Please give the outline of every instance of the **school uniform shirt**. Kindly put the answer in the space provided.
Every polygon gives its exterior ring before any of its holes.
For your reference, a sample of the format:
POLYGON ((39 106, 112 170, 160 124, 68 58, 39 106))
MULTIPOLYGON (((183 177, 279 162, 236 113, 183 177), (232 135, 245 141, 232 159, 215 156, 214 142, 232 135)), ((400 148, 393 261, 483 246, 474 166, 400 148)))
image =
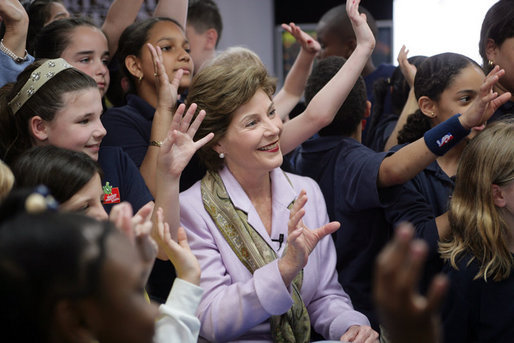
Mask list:
POLYGON ((372 136, 368 136, 368 144, 367 146, 375 151, 380 152, 384 151, 384 148, 398 121, 399 115, 394 113, 386 114, 384 112, 373 130, 372 136))
MULTIPOLYGON (((102 116, 101 119, 104 126, 107 131, 107 135, 102 139, 102 146, 116 146, 122 148, 134 162, 138 169, 141 166, 147 151, 150 141, 152 123, 155 112, 155 108, 138 96, 134 94, 129 94, 126 96, 127 102, 125 106, 109 108, 102 116)), ((183 172, 180 181, 180 190, 185 190, 202 178, 205 173, 205 169, 201 167, 195 154, 183 172)), ((168 294, 169 288, 166 294, 168 294)))
POLYGON ((103 173, 102 186, 104 191, 103 206, 108 214, 115 204, 125 201, 129 202, 132 206, 134 213, 147 203, 154 200, 147 187, 138 169, 133 162, 121 148, 113 147, 101 147, 99 153, 98 162, 102 169, 103 173))
POLYGON ((384 217, 383 208, 394 202, 396 191, 401 187, 394 187, 379 190, 377 186, 378 171, 383 160, 389 153, 377 153, 351 138, 339 136, 327 136, 305 141, 290 159, 295 171, 299 174, 313 178, 319 184, 325 198, 330 219, 341 222, 341 227, 336 233, 337 269, 340 283, 351 298, 354 308, 367 316, 375 330, 379 330, 378 321, 372 297, 372 286, 375 260, 378 254, 391 236, 391 229, 384 217))
POLYGON ((126 97, 127 103, 125 106, 109 108, 101 117, 102 122, 107 132, 106 136, 102 139, 102 146, 117 146, 122 148, 130 157, 139 169, 144 159, 150 140, 151 128, 155 110, 150 104, 135 94, 128 94, 126 97))
MULTIPOLYGON (((253 275, 249 271, 240 261, 205 209, 202 201, 200 181, 188 190, 180 194, 181 216, 181 223, 186 229, 191 249, 198 259, 202 270, 200 286, 206 291, 199 306, 198 315, 202 323, 200 335, 209 341, 268 342, 272 341, 269 319, 271 315, 280 315, 286 312, 293 304, 289 289, 285 286, 278 268, 278 259, 256 270, 253 275)), ((331 237, 327 236, 321 240, 310 255, 304 271, 301 295, 310 316, 311 323, 315 330, 326 338, 338 340, 351 325, 369 325, 367 318, 353 309, 350 299, 337 281, 335 248, 331 237)), ((303 219, 306 226, 314 229, 328 222, 325 204, 318 186, 312 179, 291 174, 285 174, 279 167, 270 172, 272 192, 272 220, 271 235, 268 234, 249 198, 226 166, 219 172, 229 195, 235 206, 248 214, 248 221, 252 226, 275 251, 278 257, 283 254, 288 235, 289 205, 299 193, 301 189, 305 189, 309 200, 305 206, 306 213, 303 219), (285 238, 283 243, 275 241, 281 234, 285 238)))
POLYGON ((450 287, 443 306, 442 315, 444 338, 444 342, 459 343, 509 343, 514 341, 514 296, 514 270, 511 270, 510 276, 504 280, 497 282, 488 277, 487 283, 483 278, 473 280, 479 269, 479 264, 476 259, 468 265, 471 255, 467 254, 460 259, 457 264, 459 270, 454 269, 449 263, 445 264, 444 270, 450 280, 450 287))
MULTIPOLYGON (((400 223, 406 221, 411 223, 415 230, 415 236, 424 240, 428 244, 429 250, 424 274, 420 284, 420 290, 423 294, 427 289, 433 277, 442 270, 443 264, 438 252, 438 243, 439 237, 435 218, 447 212, 450 198, 455 186, 454 178, 450 178, 439 166, 436 160, 429 165, 429 166, 419 173, 411 180, 404 184, 395 203, 384 209, 386 220, 394 227, 400 223)), ((401 146, 397 146, 392 149, 397 150, 401 146)))

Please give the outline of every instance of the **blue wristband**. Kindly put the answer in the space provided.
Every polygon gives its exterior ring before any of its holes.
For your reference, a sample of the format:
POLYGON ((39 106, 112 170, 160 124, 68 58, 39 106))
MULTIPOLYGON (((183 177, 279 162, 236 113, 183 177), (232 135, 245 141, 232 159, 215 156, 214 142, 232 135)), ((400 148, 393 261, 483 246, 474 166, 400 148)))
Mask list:
POLYGON ((439 156, 444 155, 449 150, 456 145, 472 131, 464 128, 461 124, 458 118, 461 114, 456 114, 444 122, 436 126, 425 132, 424 137, 425 142, 430 151, 439 156))

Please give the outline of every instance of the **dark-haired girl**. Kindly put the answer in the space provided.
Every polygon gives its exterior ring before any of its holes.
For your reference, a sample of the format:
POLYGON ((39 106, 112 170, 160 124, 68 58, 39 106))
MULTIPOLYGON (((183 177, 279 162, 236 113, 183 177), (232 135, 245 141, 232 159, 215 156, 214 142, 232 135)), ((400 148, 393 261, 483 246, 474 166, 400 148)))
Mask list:
POLYGON ((16 182, 16 188, 34 188, 40 185, 45 185, 58 203, 62 210, 82 213, 100 220, 107 220, 107 214, 102 206, 103 194, 101 180, 103 174, 98 163, 85 153, 61 148, 51 145, 34 147, 22 154, 16 161, 13 167, 13 172, 16 182))
MULTIPOLYGON (((392 226, 404 221, 411 222, 415 228, 417 236, 427 241, 430 250, 427 266, 422 283, 423 292, 434 274, 441 270, 442 262, 437 251, 437 244, 440 239, 445 239, 450 231, 447 213, 448 205, 455 183, 454 178, 461 155, 469 140, 477 130, 483 129, 484 125, 468 130, 461 130, 453 132, 441 132, 437 138, 427 135, 430 128, 450 118, 458 119, 461 113, 470 106, 475 98, 497 95, 486 90, 482 84, 485 76, 479 65, 468 57, 453 53, 444 53, 430 57, 418 67, 414 81, 414 91, 419 107, 417 111, 409 116, 406 124, 399 133, 398 138, 399 143, 408 143, 424 136, 427 143, 433 138, 432 152, 440 157, 410 181, 404 184, 402 192, 395 204, 385 209, 386 219, 392 226), (469 137, 456 143, 456 134, 469 137)), ((489 76, 495 80, 504 75, 505 71, 495 68, 489 76)), ((500 105, 509 98, 511 93, 504 93, 496 100, 500 105)))

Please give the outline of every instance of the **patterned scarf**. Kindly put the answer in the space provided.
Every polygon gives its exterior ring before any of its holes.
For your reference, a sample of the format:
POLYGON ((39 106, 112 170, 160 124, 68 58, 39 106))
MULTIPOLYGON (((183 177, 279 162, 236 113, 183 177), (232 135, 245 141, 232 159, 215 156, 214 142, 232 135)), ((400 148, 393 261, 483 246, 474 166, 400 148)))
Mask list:
MULTIPOLYGON (((252 274, 259 268, 273 261, 277 258, 275 251, 271 248, 263 238, 248 222, 247 213, 235 207, 229 196, 218 172, 208 171, 201 182, 201 193, 204 206, 216 225, 239 259, 252 274)), ((310 321, 308 313, 300 293, 303 277, 303 269, 295 278, 291 285, 292 290, 293 306, 283 315, 271 316, 271 332, 274 343, 304 343, 310 341, 310 321)))

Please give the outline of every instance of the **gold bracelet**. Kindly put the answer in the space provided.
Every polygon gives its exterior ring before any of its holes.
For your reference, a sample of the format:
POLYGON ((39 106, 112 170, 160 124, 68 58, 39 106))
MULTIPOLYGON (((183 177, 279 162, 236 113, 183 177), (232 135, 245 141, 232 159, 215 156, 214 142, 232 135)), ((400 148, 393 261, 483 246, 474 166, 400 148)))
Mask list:
POLYGON ((163 143, 164 142, 160 141, 153 140, 150 142, 150 146, 152 146, 161 147, 163 143))

